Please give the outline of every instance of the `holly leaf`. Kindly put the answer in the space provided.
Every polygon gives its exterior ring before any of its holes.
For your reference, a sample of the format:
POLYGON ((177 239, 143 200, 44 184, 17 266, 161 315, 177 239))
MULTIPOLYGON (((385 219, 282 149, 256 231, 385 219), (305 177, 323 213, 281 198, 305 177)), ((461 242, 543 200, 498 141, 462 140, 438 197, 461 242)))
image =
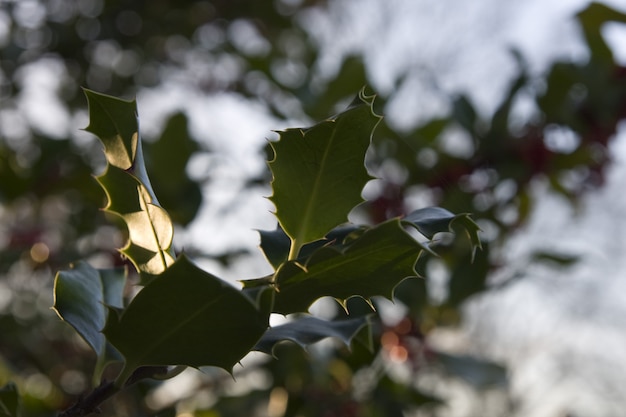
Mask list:
MULTIPOLYGON (((332 296, 345 306, 345 301, 350 297, 359 296, 367 300, 374 296, 384 296, 392 299, 394 287, 406 278, 417 276, 414 267, 419 255, 426 248, 410 236, 403 228, 399 219, 392 219, 367 230, 357 238, 339 247, 333 245, 320 247, 304 263, 289 261, 283 264, 276 272, 273 283, 277 289, 275 297, 274 312, 285 314, 307 311, 310 305, 319 298, 325 296, 332 296)), ((243 281, 245 288, 247 283, 243 281)))
POLYGON ((138 178, 131 174, 112 165, 108 165, 106 171, 96 178, 105 191, 108 201, 105 210, 122 218, 127 226, 129 234, 129 240, 121 250, 133 263, 138 270, 151 274, 159 274, 175 261, 171 253, 174 229, 167 212, 154 202, 148 191, 138 178))
POLYGON ((353 105, 341 114, 307 129, 289 129, 281 132, 279 141, 271 143, 274 153, 274 158, 269 164, 273 177, 272 183, 273 195, 269 198, 276 205, 276 215, 282 228, 291 239, 291 252, 290 259, 296 259, 300 248, 305 244, 323 238, 331 229, 347 221, 348 213, 357 205, 363 201, 361 194, 362 188, 371 178, 364 165, 365 154, 370 144, 372 131, 382 118, 373 112, 373 98, 361 92, 353 105))
POLYGON ((295 343, 304 349, 310 345, 326 338, 332 337, 338 339, 346 346, 350 346, 352 340, 363 328, 369 324, 367 316, 335 321, 331 321, 325 320, 311 316, 300 317, 291 322, 281 325, 273 327, 267 330, 253 349, 264 353, 273 354, 274 347, 279 343, 286 341, 290 341, 295 343))
POLYGON ((156 277, 138 294, 121 314, 109 314, 104 333, 108 339, 124 357, 126 363, 118 381, 124 382, 136 368, 143 366, 157 366, 184 365, 193 367, 208 366, 218 366, 230 372, 232 368, 257 342, 267 328, 269 313, 267 308, 259 309, 255 303, 236 289, 220 279, 199 268, 183 255, 168 269, 156 277))
POLYGON ((8 383, 0 389, 0 417, 18 417, 20 414, 20 410, 21 406, 20 402, 20 398, 18 394, 17 388, 14 383, 8 383))
POLYGON ((97 93, 89 90, 85 90, 89 105, 90 122, 86 130, 98 136, 103 143, 108 164, 104 174, 96 178, 107 193, 108 203, 105 210, 120 216, 125 222, 129 232, 129 240, 122 251, 133 263, 139 271, 155 275, 165 270, 175 260, 171 246, 173 235, 173 226, 168 214, 162 209, 154 193, 146 171, 138 127, 136 103, 97 93))
POLYGON ((186 168, 190 157, 201 149, 189 133, 187 117, 182 113, 175 113, 168 121, 159 139, 153 143, 144 143, 145 147, 146 165, 149 171, 152 184, 162 206, 167 209, 168 213, 174 222, 186 226, 195 218, 202 201, 202 191, 199 183, 188 176, 186 168))
POLYGON ((122 360, 120 354, 108 344, 105 337, 101 332, 105 325, 107 317, 107 306, 123 308, 123 292, 126 280, 126 270, 123 268, 104 270, 95 269, 85 262, 80 261, 75 264, 71 270, 59 271, 55 277, 54 286, 54 302, 53 309, 61 319, 71 325, 95 352, 98 357, 94 377, 97 382, 104 368, 109 362, 122 360))
POLYGON ((419 209, 412 212, 403 218, 402 222, 415 228, 428 239, 432 240, 437 233, 446 232, 454 233, 457 226, 462 228, 470 241, 474 253, 476 249, 481 249, 481 243, 479 235, 480 227, 471 219, 470 215, 465 213, 459 214, 455 214, 445 209, 438 207, 429 207, 427 208, 419 209))
MULTIPOLYGON (((261 241, 260 246, 264 254, 274 269, 278 269, 281 264, 287 261, 290 247, 290 239, 279 226, 275 230, 269 231, 259 231, 261 241)), ((306 259, 316 250, 323 246, 330 245, 337 245, 343 243, 348 236, 362 228, 352 224, 340 226, 332 230, 322 239, 310 243, 303 246, 299 253, 298 260, 306 259)))

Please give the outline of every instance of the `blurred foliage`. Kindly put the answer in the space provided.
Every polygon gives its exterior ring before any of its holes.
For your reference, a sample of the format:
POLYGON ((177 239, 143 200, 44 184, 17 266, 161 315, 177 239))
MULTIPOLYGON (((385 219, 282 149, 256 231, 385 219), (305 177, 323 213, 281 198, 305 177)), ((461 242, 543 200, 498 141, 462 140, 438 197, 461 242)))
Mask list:
MULTIPOLYGON (((333 79, 320 79, 315 70, 319 49, 300 24, 300 18, 310 9, 326 7, 326 1, 175 1, 32 0, 0 3, 0 251, 0 387, 13 380, 22 396, 26 416, 48 416, 70 404, 86 387, 95 359, 86 346, 50 312, 53 272, 80 258, 107 267, 125 263, 114 249, 125 239, 98 208, 104 206, 104 196, 95 180, 84 181, 103 162, 94 157, 96 144, 45 133, 21 113, 31 67, 43 62, 55 71, 58 87, 52 93, 73 121, 85 112, 80 86, 119 96, 131 96, 179 74, 188 84, 208 95, 227 91, 263 101, 277 118, 321 118, 369 82, 363 56, 349 56, 333 79)), ((442 300, 433 298, 426 280, 404 281, 396 291, 397 302, 407 307, 406 317, 396 324, 374 326, 374 352, 355 345, 352 350, 323 348, 308 354, 291 345, 281 346, 278 361, 263 362, 248 373, 261 372, 270 382, 259 389, 229 390, 230 382, 211 373, 195 392, 176 406, 143 400, 157 387, 146 383, 132 388, 106 405, 103 415, 176 415, 175 408, 202 416, 262 415, 272 404, 284 405, 284 415, 350 415, 361 416, 402 415, 403 411, 438 401, 410 383, 425 369, 434 366, 489 373, 495 368, 438 356, 425 341, 430 330, 458 323, 460 303, 486 288, 489 274, 500 266, 494 250, 527 220, 534 203, 531 185, 542 180, 573 203, 585 190, 602 185, 609 156, 606 147, 626 113, 626 68, 616 63, 600 32, 605 22, 626 22, 625 14, 594 2, 576 16, 590 51, 585 62, 555 62, 540 81, 545 88, 536 90, 537 78, 528 73, 522 56, 517 56, 518 72, 493 115, 480 114, 467 96, 450 97, 451 111, 447 115, 402 132, 383 122, 377 129, 369 170, 386 180, 371 203, 361 210, 375 222, 411 211, 410 203, 420 196, 453 212, 472 212, 485 231, 484 248, 470 265, 470 246, 461 241, 449 242, 442 237, 438 250, 448 289, 442 300), (512 110, 521 95, 529 96, 540 112, 528 120, 520 120, 512 110), (404 365, 411 377, 403 379, 389 371, 389 362, 404 365), (403 173, 399 179, 386 172, 391 167, 403 173), (370 386, 358 385, 369 374, 370 386)), ((203 149, 188 136, 185 115, 174 115, 167 124, 162 139, 145 146, 154 189, 175 222, 186 226, 196 215, 201 203, 201 184, 184 173, 187 157, 203 149), (168 184, 173 166, 180 177, 168 184)), ((371 313, 369 307, 358 300, 349 300, 350 316, 371 313)), ((393 98, 393 92, 378 99, 381 108, 393 98)), ((433 265, 418 263, 424 275, 433 265)), ((2 400, 13 391, 5 387, 2 400)))

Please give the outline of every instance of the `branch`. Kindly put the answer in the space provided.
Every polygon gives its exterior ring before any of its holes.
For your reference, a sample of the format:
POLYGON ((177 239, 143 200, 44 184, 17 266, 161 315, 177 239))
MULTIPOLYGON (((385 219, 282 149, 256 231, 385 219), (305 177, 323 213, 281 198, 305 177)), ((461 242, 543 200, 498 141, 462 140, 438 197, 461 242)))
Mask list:
MULTIPOLYGON (((67 409, 59 413, 56 417, 83 417, 95 413, 100 413, 99 405, 120 391, 113 381, 103 381, 100 385, 92 390, 87 396, 80 397, 77 402, 67 409)), ((129 378, 124 387, 127 387, 141 380, 151 378, 162 375, 167 372, 168 367, 156 366, 138 367, 129 378)))

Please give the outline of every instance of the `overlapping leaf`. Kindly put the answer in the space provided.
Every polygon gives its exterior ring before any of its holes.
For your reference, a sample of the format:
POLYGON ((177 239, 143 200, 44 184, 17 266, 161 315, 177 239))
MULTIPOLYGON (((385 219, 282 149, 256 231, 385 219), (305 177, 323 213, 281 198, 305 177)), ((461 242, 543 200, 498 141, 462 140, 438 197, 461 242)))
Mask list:
POLYGON ((105 173, 97 178, 105 190, 108 198, 107 210, 120 216, 126 224, 129 232, 129 240, 123 251, 140 271, 152 274, 159 274, 175 261, 171 249, 173 234, 173 225, 168 215, 160 206, 151 186, 145 168, 137 119, 136 102, 123 100, 94 92, 85 89, 89 104, 90 123, 86 130, 98 136, 104 145, 108 165, 105 173))
POLYGON ((398 219, 393 219, 368 230, 358 238, 342 248, 326 246, 317 250, 302 264, 295 261, 288 261, 277 271, 274 282, 278 291, 275 299, 274 312, 286 314, 308 310, 309 306, 317 299, 324 296, 332 296, 342 303, 352 296, 359 296, 368 299, 374 296, 392 297, 395 286, 405 278, 417 276, 414 266, 424 247, 407 234, 398 219))
POLYGON ((291 322, 270 328, 262 337, 253 349, 259 351, 272 354, 275 346, 279 343, 286 341, 291 341, 304 348, 323 339, 330 337, 336 338, 348 346, 359 331, 363 329, 368 323, 368 317, 358 317, 345 320, 330 321, 311 316, 307 316, 298 318, 291 322))
POLYGON ((438 207, 429 207, 421 209, 415 210, 402 219, 402 223, 415 227, 418 231, 429 239, 432 239, 437 233, 446 232, 455 232, 455 227, 462 228, 469 239, 474 251, 481 248, 481 244, 479 234, 480 228, 471 218, 468 214, 464 213, 460 214, 455 214, 445 209, 438 207))
POLYGON ((229 371, 256 343, 266 329, 269 311, 259 311, 256 305, 239 291, 218 278, 200 269, 185 257, 181 255, 172 266, 151 281, 133 300, 120 315, 111 312, 103 333, 125 358, 125 371, 120 378, 124 379, 139 366, 184 365, 195 367, 206 366, 218 366, 229 371))
POLYGON ((347 221, 347 216, 351 209, 362 202, 361 190, 370 178, 364 165, 364 157, 370 143, 372 132, 381 118, 372 111, 373 99, 361 93, 357 101, 349 109, 332 119, 327 120, 307 129, 290 129, 280 132, 280 140, 271 144, 275 154, 269 165, 273 175, 271 200, 276 205, 276 215, 283 229, 292 241, 291 259, 296 259, 298 250, 305 244, 324 237, 331 229, 347 221))
POLYGON ((94 376, 98 379, 105 365, 109 362, 121 359, 120 355, 109 345, 101 331, 105 326, 107 315, 106 306, 123 308, 123 292, 126 279, 126 269, 97 270, 85 262, 80 261, 70 270, 58 272, 55 278, 54 289, 54 303, 53 308, 61 318, 73 327, 98 355, 98 359, 94 376))

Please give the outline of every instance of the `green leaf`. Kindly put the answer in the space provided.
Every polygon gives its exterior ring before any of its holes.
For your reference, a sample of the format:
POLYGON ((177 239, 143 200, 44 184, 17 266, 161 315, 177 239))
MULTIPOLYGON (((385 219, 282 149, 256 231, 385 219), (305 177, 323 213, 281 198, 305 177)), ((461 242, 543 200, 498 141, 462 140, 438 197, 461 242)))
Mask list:
POLYGON ((139 271, 155 274, 160 273, 173 263, 174 259, 170 251, 173 238, 174 229, 167 213, 161 207, 154 203, 148 191, 138 178, 131 174, 112 165, 108 165, 105 173, 97 177, 98 182, 102 185, 108 198, 106 210, 117 215, 123 219, 127 226, 129 234, 129 239, 125 247, 121 250, 133 263, 139 271))
POLYGON ((362 188, 371 178, 364 165, 364 157, 370 143, 373 130, 381 118, 372 111, 373 97, 366 97, 362 91, 356 103, 339 115, 307 129, 290 129, 280 132, 280 140, 271 144, 275 155, 269 165, 273 175, 271 201, 276 205, 276 215, 282 228, 292 241, 289 259, 295 259, 302 245, 323 238, 331 229, 347 221, 348 212, 363 201, 361 195, 362 188))
POLYGON ((392 219, 368 230, 359 237, 343 247, 324 246, 316 251, 302 264, 292 260, 281 266, 276 273, 274 282, 277 288, 274 311, 283 314, 306 311, 313 302, 322 296, 333 296, 343 305, 349 297, 360 296, 367 300, 374 296, 392 297, 395 286, 405 278, 417 276, 414 267, 419 255, 425 248, 406 232, 398 219, 392 219))
POLYGON ((155 143, 145 143, 146 164, 155 192, 158 196, 161 204, 168 212, 173 221, 184 226, 190 223, 195 217, 202 202, 202 192, 199 183, 188 176, 186 168, 190 157, 199 150, 199 146, 189 134, 187 117, 182 113, 175 113, 168 121, 160 138, 155 143))
POLYGON ((126 364, 118 382, 123 383, 135 368, 142 366, 158 366, 183 365, 195 367, 206 366, 218 366, 229 371, 256 343, 267 328, 269 311, 259 311, 256 305, 239 291, 218 278, 200 269, 182 255, 171 267, 155 278, 138 294, 121 314, 110 314, 104 332, 108 339, 125 358, 126 364))
POLYGON ((285 341, 291 341, 304 348, 323 339, 330 337, 336 338, 343 342, 348 347, 352 340, 361 329, 368 324, 368 317, 360 317, 336 321, 329 321, 310 316, 305 316, 288 323, 270 328, 261 338, 253 350, 261 351, 265 353, 272 354, 275 346, 279 343, 285 341))
POLYGON ((480 229, 478 225, 471 219, 470 215, 465 213, 459 214, 454 214, 445 209, 438 207, 430 207, 419 209, 412 212, 402 219, 403 223, 414 227, 423 235, 432 240, 437 233, 446 232, 454 233, 454 227, 459 226, 463 229, 470 241, 473 251, 481 248, 481 243, 479 235, 480 229))
POLYGON ((121 360, 120 354, 110 347, 101 331, 105 325, 107 317, 107 306, 123 308, 123 292, 126 280, 126 272, 124 268, 105 270, 96 270, 86 262, 80 261, 75 264, 71 270, 59 271, 55 277, 54 288, 54 303, 53 308, 62 320, 70 324, 98 355, 98 359, 94 373, 94 379, 98 380, 104 367, 110 362, 121 360))
POLYGON ((20 414, 20 410, 21 406, 20 402, 20 398, 18 394, 17 388, 14 383, 8 383, 0 389, 0 417, 18 417, 20 414))
POLYGON ((134 166, 140 140, 138 128, 136 104, 135 100, 129 101, 124 100, 85 89, 85 94, 88 100, 90 121, 85 130, 94 134, 100 138, 105 148, 105 155, 108 163, 123 170, 127 170, 134 166))
MULTIPOLYGON (((261 249, 272 266, 276 269, 288 259, 288 255, 290 248, 290 239, 279 226, 274 231, 259 231, 261 243, 260 242, 261 249)), ((349 224, 340 226, 330 231, 324 238, 303 246, 299 254, 298 259, 305 259, 312 255, 314 251, 325 245, 335 245, 343 243, 348 236, 362 228, 358 226, 349 224)))
POLYGON ((122 251, 133 263, 139 271, 151 274, 159 274, 175 261, 171 247, 173 235, 173 226, 168 214, 161 208, 152 188, 145 168, 138 126, 136 102, 123 100, 91 91, 85 90, 89 105, 90 122, 86 130, 98 136, 104 145, 108 164, 105 173, 97 178, 107 194, 108 200, 106 210, 119 216, 125 221, 129 232, 129 241, 122 251))

